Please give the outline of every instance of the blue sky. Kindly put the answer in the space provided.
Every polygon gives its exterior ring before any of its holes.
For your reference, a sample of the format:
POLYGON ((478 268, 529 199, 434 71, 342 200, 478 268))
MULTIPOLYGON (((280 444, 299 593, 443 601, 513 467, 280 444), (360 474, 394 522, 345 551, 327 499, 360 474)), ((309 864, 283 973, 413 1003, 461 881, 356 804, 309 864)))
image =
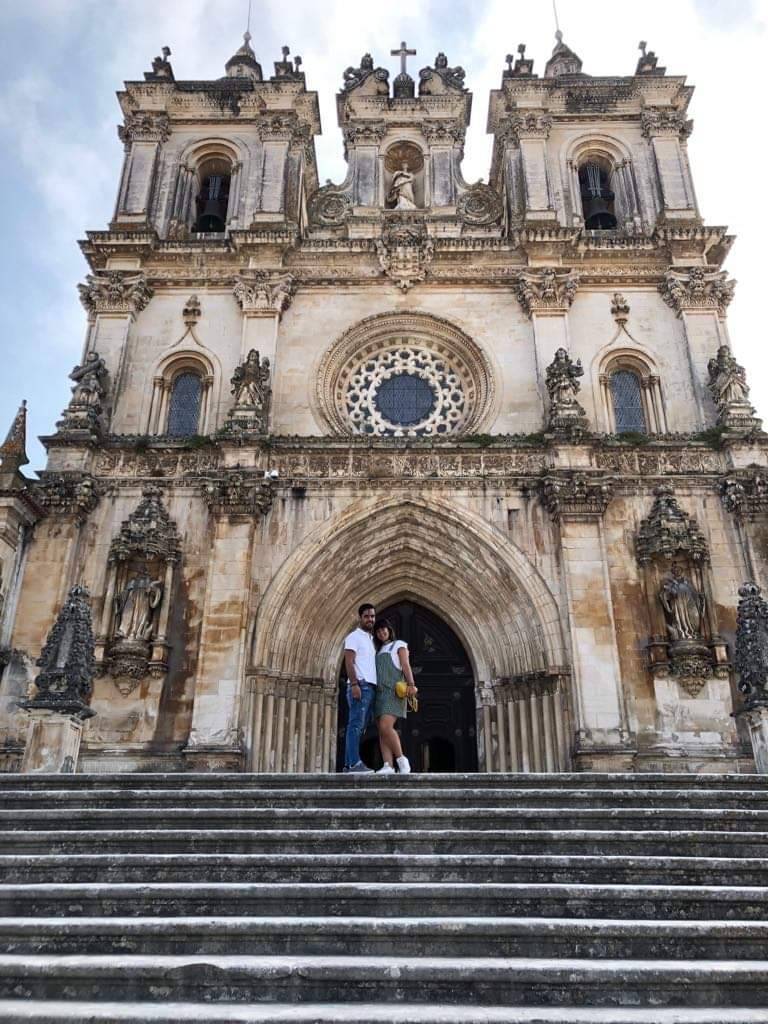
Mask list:
MULTIPOLYGON (((241 42, 248 0, 61 0, 6 0, 0 3, 0 38, 5 43, 0 74, 0 139, 6 170, 0 197, 0 340, 3 370, 0 376, 0 433, 3 437, 22 397, 29 401, 30 470, 44 466, 44 452, 34 437, 51 432, 69 396, 68 373, 80 357, 86 320, 75 289, 87 270, 76 243, 87 229, 103 229, 111 217, 122 155, 116 132, 120 112, 114 95, 124 79, 139 79, 163 45, 170 45, 176 78, 220 78, 224 63, 241 42)), ((768 0, 557 0, 565 40, 582 56, 585 72, 599 75, 630 74, 636 65, 638 40, 646 39, 670 73, 685 74, 697 88, 691 110, 696 126, 689 145, 700 206, 708 224, 726 224, 739 236, 726 268, 740 281, 729 319, 733 349, 747 368, 757 411, 768 421, 768 356, 765 352, 762 295, 767 286, 763 245, 768 221, 764 176, 766 154, 764 109, 768 0)), ((317 141, 320 179, 342 180, 345 168, 333 102, 344 69, 366 51, 394 70, 399 62, 387 54, 404 39, 418 50, 414 69, 430 64, 440 49, 467 70, 467 86, 475 93, 463 173, 469 181, 488 176, 490 147, 485 131, 489 89, 498 87, 505 55, 525 41, 540 73, 553 45, 552 9, 549 1, 480 0, 449 3, 353 0, 285 0, 281 3, 253 0, 253 49, 267 72, 285 43, 303 58, 308 85, 319 93, 324 134, 317 141)))

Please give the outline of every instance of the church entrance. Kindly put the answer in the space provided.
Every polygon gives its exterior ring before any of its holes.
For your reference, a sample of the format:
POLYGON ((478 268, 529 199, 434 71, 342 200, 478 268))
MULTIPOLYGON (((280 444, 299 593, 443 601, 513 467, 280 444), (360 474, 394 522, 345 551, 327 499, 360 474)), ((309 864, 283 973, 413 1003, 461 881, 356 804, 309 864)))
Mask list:
MULTIPOLYGON (((415 772, 473 772, 478 768, 476 731, 474 682, 470 661, 460 640, 447 624, 431 611, 411 601, 403 601, 376 611, 379 617, 392 621, 397 637, 408 643, 415 680, 419 690, 419 711, 408 716, 399 726, 404 750, 415 772)), ((346 674, 343 668, 340 677, 337 767, 342 768, 347 709, 346 694, 346 674)), ((362 757, 370 767, 377 768, 382 764, 374 725, 370 728, 361 745, 362 757)))

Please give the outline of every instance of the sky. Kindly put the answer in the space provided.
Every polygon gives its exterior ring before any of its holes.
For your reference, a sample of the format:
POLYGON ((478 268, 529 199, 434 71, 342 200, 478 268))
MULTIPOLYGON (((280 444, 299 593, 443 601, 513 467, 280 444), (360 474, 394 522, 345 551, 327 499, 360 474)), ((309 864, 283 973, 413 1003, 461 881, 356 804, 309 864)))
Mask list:
MULTIPOLYGON (((0 441, 23 398, 28 400, 28 471, 44 468, 45 454, 35 437, 52 432, 71 391, 67 375, 80 358, 87 323, 75 289, 88 270, 76 244, 88 229, 103 230, 112 216, 123 154, 115 129, 120 119, 115 93, 124 80, 140 79, 164 44, 170 46, 176 79, 221 77, 226 59, 240 46, 247 16, 247 0, 0 0, 0 147, 6 168, 0 201, 0 441)), ((646 40, 670 74, 685 75, 696 88, 690 111, 695 125, 689 148, 700 209, 708 225, 727 225, 738 237, 725 268, 739 281, 728 319, 733 350, 746 368, 755 406, 768 425, 768 357, 764 342, 762 291, 768 287, 763 246, 768 220, 766 196, 765 63, 768 56, 768 0, 558 0, 559 21, 566 41, 582 58, 586 74, 630 75, 636 66, 639 39, 646 40)), ((388 54, 404 40, 419 53, 411 61, 411 74, 431 63, 439 50, 466 69, 466 84, 473 93, 473 121, 467 137, 464 177, 471 181, 490 174, 490 139, 485 133, 489 90, 499 87, 505 57, 523 41, 540 74, 555 42, 550 0, 378 0, 252 0, 252 45, 267 75, 284 44, 302 57, 308 87, 319 93, 323 133, 316 141, 320 180, 342 181, 345 169, 334 101, 345 69, 368 51, 395 76, 399 61, 388 54)))

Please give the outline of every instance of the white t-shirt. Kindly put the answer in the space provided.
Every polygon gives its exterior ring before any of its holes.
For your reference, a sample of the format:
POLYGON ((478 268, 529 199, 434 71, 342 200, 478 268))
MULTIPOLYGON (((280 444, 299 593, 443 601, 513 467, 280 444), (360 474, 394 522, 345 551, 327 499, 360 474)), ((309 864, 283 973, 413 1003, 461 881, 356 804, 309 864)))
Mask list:
POLYGON ((375 659, 376 651, 372 634, 359 627, 346 636, 344 643, 344 650, 355 652, 354 669, 357 680, 362 680, 375 685, 377 681, 375 659))
POLYGON ((401 665, 398 652, 403 648, 407 650, 407 644, 401 640, 397 640, 383 645, 381 649, 381 653, 389 653, 392 661, 395 667, 401 668, 401 665))

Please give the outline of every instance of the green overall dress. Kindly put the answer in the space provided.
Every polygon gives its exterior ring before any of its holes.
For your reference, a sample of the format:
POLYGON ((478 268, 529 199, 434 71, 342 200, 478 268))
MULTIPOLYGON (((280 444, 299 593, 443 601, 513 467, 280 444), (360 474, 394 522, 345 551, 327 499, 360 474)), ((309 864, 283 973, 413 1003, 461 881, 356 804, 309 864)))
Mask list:
POLYGON ((395 682, 404 679, 402 668, 394 666, 390 651, 393 644, 387 643, 376 655, 377 682, 375 704, 375 718, 384 715, 393 715, 399 718, 405 718, 407 714, 407 698, 399 699, 395 693, 395 682))

